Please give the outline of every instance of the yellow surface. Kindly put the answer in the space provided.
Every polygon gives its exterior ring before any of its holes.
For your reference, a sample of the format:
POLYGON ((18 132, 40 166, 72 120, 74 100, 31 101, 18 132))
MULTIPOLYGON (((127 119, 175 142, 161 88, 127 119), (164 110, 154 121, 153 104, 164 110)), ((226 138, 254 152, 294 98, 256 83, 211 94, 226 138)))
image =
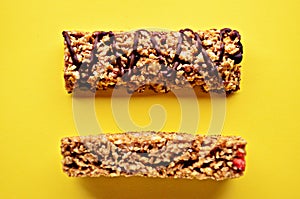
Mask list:
MULTIPOLYGON (((57 1, 1 1, 0 6, 1 31, 0 36, 1 83, 0 126, 0 147, 1 155, 0 172, 0 198, 169 198, 208 198, 213 199, 244 198, 300 198, 298 189, 300 156, 299 144, 300 136, 299 71, 300 21, 299 2, 295 0, 249 1, 234 0, 228 1, 217 0, 213 1, 134 1, 57 1), (220 182, 207 181, 173 180, 130 178, 102 179, 84 179, 68 178, 61 170, 59 142, 62 137, 78 134, 73 120, 71 95, 66 94, 63 85, 63 41, 61 30, 75 29, 92 31, 97 30, 128 30, 147 27, 157 27, 176 30, 187 27, 194 29, 199 29, 231 27, 240 31, 245 51, 242 66, 242 80, 241 91, 227 98, 227 113, 223 133, 227 134, 242 135, 248 142, 247 166, 245 176, 239 179, 220 182)), ((99 97, 95 100, 98 118, 105 132, 119 131, 112 116, 109 97, 99 97)), ((157 96, 134 97, 135 106, 132 110, 132 116, 138 124, 145 125, 150 121, 147 112, 152 100, 157 101, 157 96)), ((163 130, 170 131, 177 128, 180 114, 177 108, 171 108, 178 103, 173 97, 161 97, 161 103, 166 105, 168 117, 163 130)), ((206 132, 209 123, 210 112, 208 99, 198 99, 204 107, 201 111, 201 123, 198 132, 206 132)))

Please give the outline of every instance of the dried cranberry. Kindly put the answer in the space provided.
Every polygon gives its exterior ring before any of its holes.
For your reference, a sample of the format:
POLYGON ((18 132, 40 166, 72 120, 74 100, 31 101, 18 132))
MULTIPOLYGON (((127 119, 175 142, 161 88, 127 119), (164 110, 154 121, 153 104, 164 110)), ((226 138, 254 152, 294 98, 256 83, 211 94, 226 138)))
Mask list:
POLYGON ((245 153, 243 153, 239 151, 236 153, 237 158, 238 157, 244 159, 245 153))
POLYGON ((237 167, 239 169, 237 170, 244 171, 245 169, 245 160, 241 158, 237 158, 233 159, 233 165, 237 167))

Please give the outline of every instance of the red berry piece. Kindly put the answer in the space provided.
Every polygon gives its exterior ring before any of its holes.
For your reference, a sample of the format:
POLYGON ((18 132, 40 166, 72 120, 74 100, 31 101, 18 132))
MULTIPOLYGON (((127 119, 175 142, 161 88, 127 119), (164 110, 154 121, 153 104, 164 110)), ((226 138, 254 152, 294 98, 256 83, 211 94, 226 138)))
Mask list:
POLYGON ((243 171, 245 170, 245 160, 240 158, 236 158, 234 159, 233 160, 233 165, 237 167, 238 170, 243 171))
POLYGON ((243 159, 245 155, 246 154, 239 151, 237 151, 236 156, 243 159))

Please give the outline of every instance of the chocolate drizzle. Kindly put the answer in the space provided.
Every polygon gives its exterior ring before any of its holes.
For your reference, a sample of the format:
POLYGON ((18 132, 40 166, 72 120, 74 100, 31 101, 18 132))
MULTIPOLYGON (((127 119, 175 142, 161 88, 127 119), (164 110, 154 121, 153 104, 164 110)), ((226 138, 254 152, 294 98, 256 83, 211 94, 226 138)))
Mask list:
POLYGON ((98 61, 98 59, 96 55, 97 53, 97 45, 102 38, 107 35, 111 36, 114 34, 110 31, 111 32, 107 32, 101 31, 103 32, 97 32, 93 33, 94 41, 93 48, 91 52, 91 56, 88 64, 87 62, 86 62, 82 64, 81 68, 83 69, 87 69, 89 72, 89 74, 91 70, 94 64, 95 65, 98 61))
POLYGON ((70 54, 70 56, 74 65, 76 66, 76 69, 74 70, 78 70, 81 64, 81 62, 79 62, 79 61, 73 48, 72 48, 70 36, 67 31, 63 31, 62 34, 66 42, 68 50, 69 50, 70 54))
POLYGON ((225 54, 225 51, 223 39, 224 39, 225 35, 229 36, 232 39, 230 40, 234 40, 237 37, 239 41, 238 40, 237 46, 238 44, 239 51, 232 55, 228 55, 229 58, 235 61, 234 62, 236 65, 242 61, 243 47, 240 41, 241 36, 240 35, 236 30, 232 30, 229 28, 225 28, 220 30, 220 35, 221 47, 221 51, 219 56, 219 60, 217 61, 221 62, 222 61, 225 54))
POLYGON ((225 28, 220 30, 220 34, 221 48, 219 57, 219 61, 220 63, 223 59, 225 50, 224 41, 223 41, 225 34, 226 34, 232 30, 228 28, 225 28))
POLYGON ((87 66, 90 70, 92 66, 98 62, 98 59, 96 55, 97 53, 97 45, 98 43, 104 36, 109 35, 110 38, 114 36, 114 35, 111 31, 107 32, 101 31, 103 32, 96 32, 92 35, 95 37, 93 47, 91 54, 91 56, 89 64, 87 64, 87 66))
MULTIPOLYGON (((206 64, 207 68, 204 68, 202 67, 200 71, 199 68, 197 71, 199 74, 201 70, 201 72, 204 77, 204 80, 208 80, 212 77, 217 77, 219 76, 217 68, 214 64, 212 60, 209 57, 207 53, 203 47, 202 42, 198 33, 193 31, 193 30, 186 28, 188 29, 180 30, 180 31, 183 35, 185 31, 186 32, 191 32, 194 36, 194 40, 196 41, 196 45, 198 50, 198 54, 202 54, 204 61, 204 63, 197 63, 200 67, 202 64, 206 64), (208 76, 203 73, 205 71, 206 71, 208 75, 208 76)), ((195 64, 194 62, 193 65, 195 64)))
POLYGON ((130 69, 135 65, 140 57, 137 51, 138 42, 139 38, 139 33, 141 32, 137 31, 134 34, 134 38, 133 49, 130 55, 129 56, 129 62, 127 64, 127 68, 130 69))
POLYGON ((150 37, 150 40, 154 48, 155 49, 158 56, 162 56, 162 54, 155 39, 153 38, 155 37, 150 37))
POLYGON ((91 56, 89 62, 85 62, 80 65, 78 71, 79 69, 80 79, 79 83, 83 88, 83 86, 89 88, 91 87, 89 83, 87 81, 89 77, 93 75, 92 73, 92 69, 94 65, 98 62, 98 57, 96 56, 98 47, 97 46, 99 42, 104 36, 109 35, 111 38, 114 34, 111 31, 107 32, 102 31, 100 32, 94 32, 92 36, 94 39, 93 47, 91 52, 91 56))
POLYGON ((182 32, 178 38, 178 42, 176 46, 176 51, 175 56, 173 60, 173 63, 172 64, 174 69, 177 70, 178 65, 179 67, 180 61, 179 56, 181 52, 182 48, 181 47, 183 39, 182 34, 182 32))

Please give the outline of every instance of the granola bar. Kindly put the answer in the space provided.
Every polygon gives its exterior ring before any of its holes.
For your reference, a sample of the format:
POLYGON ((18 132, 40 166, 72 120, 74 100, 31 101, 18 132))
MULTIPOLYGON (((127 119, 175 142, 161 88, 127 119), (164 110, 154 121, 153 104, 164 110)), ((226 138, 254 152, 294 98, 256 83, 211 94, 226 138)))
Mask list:
POLYGON ((112 88, 127 87, 128 92, 142 92, 147 88, 164 93, 174 89, 199 86, 205 92, 225 92, 228 94, 239 90, 240 86, 240 70, 243 51, 239 32, 228 28, 218 30, 214 29, 199 31, 194 31, 187 29, 176 31, 161 31, 139 30, 131 32, 108 32, 100 31, 92 32, 70 31, 63 31, 64 43, 64 59, 65 63, 64 72, 65 86, 68 93, 72 93, 74 89, 94 91, 112 88))
POLYGON ((129 132, 117 134, 105 134, 86 136, 65 137, 61 141, 61 151, 63 158, 63 170, 68 176, 75 177, 94 177, 105 176, 109 177, 122 176, 138 176, 168 178, 206 179, 223 180, 229 178, 235 178, 243 175, 245 168, 245 150, 246 142, 243 138, 236 136, 215 136, 193 135, 185 133, 145 132, 129 132))

